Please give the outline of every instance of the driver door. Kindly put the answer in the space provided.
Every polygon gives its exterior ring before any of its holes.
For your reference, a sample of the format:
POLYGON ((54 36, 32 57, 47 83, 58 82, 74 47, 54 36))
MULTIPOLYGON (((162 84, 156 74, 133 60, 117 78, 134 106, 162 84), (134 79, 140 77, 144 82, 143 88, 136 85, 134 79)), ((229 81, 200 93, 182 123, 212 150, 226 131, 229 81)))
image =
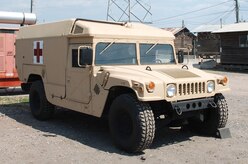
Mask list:
POLYGON ((69 48, 69 53, 67 65, 66 78, 66 98, 69 100, 80 103, 87 104, 91 101, 91 84, 92 68, 90 65, 86 65, 83 67, 79 65, 78 60, 78 56, 79 58, 78 52, 82 53, 78 49, 79 47, 90 46, 88 45, 71 45, 69 48))

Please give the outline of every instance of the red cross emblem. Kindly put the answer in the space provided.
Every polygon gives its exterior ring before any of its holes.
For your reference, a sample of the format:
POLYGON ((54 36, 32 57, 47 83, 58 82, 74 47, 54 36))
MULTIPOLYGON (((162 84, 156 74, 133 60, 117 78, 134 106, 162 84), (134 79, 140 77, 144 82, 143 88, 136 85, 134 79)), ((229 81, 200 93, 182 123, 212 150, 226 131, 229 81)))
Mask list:
POLYGON ((43 64, 43 41, 34 41, 33 48, 34 46, 34 57, 33 62, 36 64, 43 64))

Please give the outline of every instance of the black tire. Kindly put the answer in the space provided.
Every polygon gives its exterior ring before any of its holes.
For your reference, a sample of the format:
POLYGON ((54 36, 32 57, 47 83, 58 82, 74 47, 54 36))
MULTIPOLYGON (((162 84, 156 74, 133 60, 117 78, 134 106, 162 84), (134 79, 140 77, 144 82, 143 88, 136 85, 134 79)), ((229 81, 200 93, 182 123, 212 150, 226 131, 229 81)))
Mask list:
POLYGON ((119 96, 115 99, 111 105, 110 109, 109 118, 109 124, 110 132, 115 143, 118 147, 128 152, 134 153, 135 152, 140 152, 149 147, 152 143, 154 138, 155 132, 155 122, 153 112, 149 104, 144 102, 141 102, 137 100, 136 96, 129 94, 124 94, 119 96))
POLYGON ((31 86, 31 84, 29 83, 21 83, 21 88, 24 93, 29 93, 31 86))
POLYGON ((53 116, 54 112, 54 105, 53 105, 50 103, 48 101, 46 97, 44 87, 42 82, 40 81, 37 81, 33 82, 30 90, 29 97, 29 101, 32 114, 36 119, 41 120, 47 120, 51 118, 53 116))
POLYGON ((220 128, 224 128, 226 125, 228 118, 228 106, 224 97, 222 94, 216 94, 215 97, 216 108, 210 108, 207 110, 203 111, 203 120, 195 117, 189 119, 189 128, 204 135, 208 135, 215 136, 218 129, 220 128))

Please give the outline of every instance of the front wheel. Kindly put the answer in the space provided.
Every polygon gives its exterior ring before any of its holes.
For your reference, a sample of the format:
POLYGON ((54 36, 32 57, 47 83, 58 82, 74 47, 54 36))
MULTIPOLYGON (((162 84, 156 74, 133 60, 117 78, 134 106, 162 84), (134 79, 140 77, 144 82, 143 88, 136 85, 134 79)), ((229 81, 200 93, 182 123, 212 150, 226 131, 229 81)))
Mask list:
POLYGON ((128 152, 140 152, 145 149, 149 147, 153 141, 155 133, 155 122, 153 112, 149 104, 144 102, 141 102, 137 100, 136 96, 129 94, 124 94, 117 97, 113 102, 110 108, 109 119, 109 124, 110 132, 115 143, 118 147, 128 152))
POLYGON ((51 118, 53 116, 54 112, 54 105, 53 105, 50 103, 48 101, 46 97, 44 87, 42 82, 40 81, 36 81, 32 83, 29 95, 29 99, 31 111, 34 117, 39 120, 47 120, 51 118))
POLYGON ((216 135, 217 130, 220 128, 224 128, 226 125, 228 118, 228 106, 224 97, 222 94, 216 94, 214 99, 216 106, 215 108, 210 108, 200 114, 200 117, 195 117, 191 118, 188 120, 189 124, 189 127, 193 130, 202 134, 211 135, 216 135))

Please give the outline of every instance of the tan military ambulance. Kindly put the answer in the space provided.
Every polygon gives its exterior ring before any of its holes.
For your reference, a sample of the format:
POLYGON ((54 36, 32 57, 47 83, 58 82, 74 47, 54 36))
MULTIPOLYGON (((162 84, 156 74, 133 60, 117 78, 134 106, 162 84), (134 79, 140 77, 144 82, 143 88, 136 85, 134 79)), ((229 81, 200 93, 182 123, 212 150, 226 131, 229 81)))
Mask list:
MULTIPOLYGON (((170 126, 174 124, 181 125, 186 122, 193 129, 212 135, 216 133, 217 129, 225 126, 228 118, 228 109, 225 99, 221 93, 228 90, 228 79, 223 76, 207 73, 189 66, 179 64, 174 49, 174 37, 172 33, 142 24, 136 23, 117 23, 79 19, 22 27, 18 33, 16 44, 17 69, 24 88, 30 91, 30 106, 33 116, 40 120, 46 120, 53 116, 55 105, 98 117, 108 116, 110 132, 116 145, 120 148, 130 152, 139 152, 149 147, 154 139, 155 127, 165 124, 170 126)), ((180 64, 183 58, 179 56, 180 64)))

